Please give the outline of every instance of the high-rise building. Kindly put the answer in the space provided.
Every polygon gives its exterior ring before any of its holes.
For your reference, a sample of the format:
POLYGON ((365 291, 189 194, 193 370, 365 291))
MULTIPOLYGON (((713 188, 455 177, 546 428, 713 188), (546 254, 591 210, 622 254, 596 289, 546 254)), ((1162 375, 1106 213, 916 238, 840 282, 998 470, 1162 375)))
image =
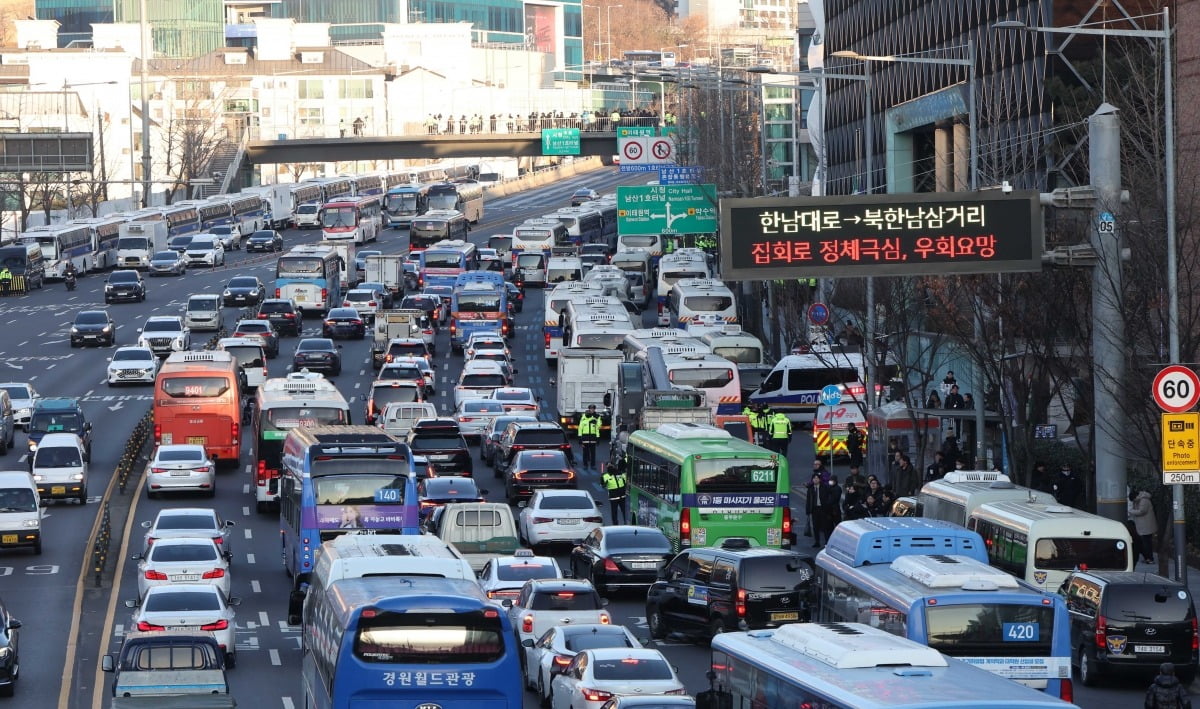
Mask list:
MULTIPOLYGON (((148 20, 152 28, 153 45, 158 55, 168 57, 194 57, 206 54, 224 46, 224 33, 225 13, 223 0, 186 0, 167 2, 159 0, 146 0, 148 20)), ((140 10, 141 0, 115 0, 115 21, 119 23, 140 23, 140 10)))
POLYGON ((61 25, 58 36, 59 46, 64 47, 74 41, 90 41, 92 36, 92 24, 113 22, 115 0, 35 0, 35 15, 37 19, 58 21, 61 25))

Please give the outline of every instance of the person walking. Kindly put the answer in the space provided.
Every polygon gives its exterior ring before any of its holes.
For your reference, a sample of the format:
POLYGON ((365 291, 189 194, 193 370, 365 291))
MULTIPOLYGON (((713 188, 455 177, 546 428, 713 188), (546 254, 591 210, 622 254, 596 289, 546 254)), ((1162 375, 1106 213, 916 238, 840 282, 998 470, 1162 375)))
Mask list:
POLYGON ((1135 489, 1130 490, 1129 499, 1132 504, 1130 514, 1133 520, 1139 543, 1135 545, 1146 563, 1154 563, 1154 538, 1158 524, 1150 493, 1148 491, 1135 489))
MULTIPOLYGON (((842 490, 836 477, 831 475, 819 488, 818 493, 819 502, 818 507, 817 522, 820 526, 821 536, 827 542, 834 529, 842 520, 841 506, 842 498, 842 490)), ((818 532, 814 527, 814 538, 818 532)))
POLYGON ((1191 709, 1191 703, 1186 689, 1176 676, 1173 663, 1165 662, 1160 665, 1159 673, 1147 690, 1144 703, 1145 709, 1191 709))
POLYGON ((865 436, 861 429, 858 429, 854 422, 849 422, 847 428, 846 445, 849 458, 849 464, 851 469, 856 472, 863 465, 863 450, 865 442, 865 436))
POLYGON ((786 456, 790 442, 793 430, 791 422, 786 415, 781 412, 777 412, 770 417, 767 425, 767 429, 770 440, 770 444, 769 448, 781 455, 786 456))
POLYGON ((596 447, 599 441, 601 429, 601 419, 596 411, 596 407, 593 403, 580 418, 578 428, 582 451, 582 466, 584 470, 595 469, 596 463, 596 447))
POLYGON ((616 524, 628 524, 628 516, 626 507, 627 491, 627 477, 615 466, 608 463, 601 478, 601 482, 609 497, 610 511, 610 524, 616 524))

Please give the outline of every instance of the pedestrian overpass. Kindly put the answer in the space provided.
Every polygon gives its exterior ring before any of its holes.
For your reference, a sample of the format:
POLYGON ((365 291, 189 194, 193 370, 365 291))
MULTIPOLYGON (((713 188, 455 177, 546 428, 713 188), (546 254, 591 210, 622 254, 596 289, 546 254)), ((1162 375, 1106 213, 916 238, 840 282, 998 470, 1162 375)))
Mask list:
MULTIPOLYGON (((543 156, 540 132, 389 136, 379 137, 305 138, 282 140, 252 140, 247 143, 245 155, 250 164, 269 164, 367 161, 398 159, 434 159, 488 157, 539 157, 543 156)), ((617 133, 613 131, 580 131, 580 156, 611 156, 617 153, 617 133)))

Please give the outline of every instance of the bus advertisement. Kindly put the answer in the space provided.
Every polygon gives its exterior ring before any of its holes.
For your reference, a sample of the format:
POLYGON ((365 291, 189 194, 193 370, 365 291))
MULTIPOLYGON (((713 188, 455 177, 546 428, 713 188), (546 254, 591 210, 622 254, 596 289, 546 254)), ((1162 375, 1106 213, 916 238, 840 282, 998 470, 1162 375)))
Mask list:
POLYGON ((410 227, 414 218, 425 214, 429 208, 429 187, 422 185, 402 185, 389 189, 384 199, 384 217, 386 225, 393 229, 404 227, 410 227))
POLYGON ((223 462, 236 465, 240 460, 241 436, 241 391, 237 362, 230 353, 222 351, 177 352, 170 355, 162 365, 156 377, 152 407, 154 442, 158 444, 195 444, 204 446, 208 455, 216 462, 223 462))
POLYGON ((322 206, 319 217, 322 229, 322 239, 327 240, 350 240, 358 245, 377 240, 379 223, 381 219, 381 203, 378 196, 365 196, 363 197, 345 197, 329 202, 322 206))

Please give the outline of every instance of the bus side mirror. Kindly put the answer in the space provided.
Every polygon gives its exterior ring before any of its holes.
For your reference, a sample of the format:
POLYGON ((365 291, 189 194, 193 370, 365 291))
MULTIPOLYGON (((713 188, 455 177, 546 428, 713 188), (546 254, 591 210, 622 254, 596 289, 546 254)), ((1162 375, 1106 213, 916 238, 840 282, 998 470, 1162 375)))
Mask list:
POLYGON ((606 392, 603 396, 602 404, 607 408, 611 408, 613 401, 612 402, 613 397, 611 392, 606 392))
POLYGON ((115 671, 115 662, 114 658, 111 654, 107 654, 102 657, 102 671, 111 673, 115 671))

